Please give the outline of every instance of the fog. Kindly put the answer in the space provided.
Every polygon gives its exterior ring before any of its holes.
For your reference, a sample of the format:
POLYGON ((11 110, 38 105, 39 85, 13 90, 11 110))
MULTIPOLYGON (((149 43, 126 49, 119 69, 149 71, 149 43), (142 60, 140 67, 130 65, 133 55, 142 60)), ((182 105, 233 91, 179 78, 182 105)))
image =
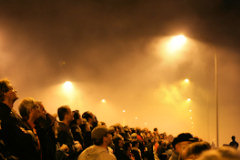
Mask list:
POLYGON ((132 127, 151 128, 157 127, 160 132, 176 135, 182 132, 190 132, 210 142, 216 142, 216 120, 214 84, 214 56, 215 52, 218 58, 219 106, 219 121, 220 145, 229 143, 233 134, 239 142, 240 132, 238 126, 240 110, 239 90, 240 67, 239 42, 240 28, 239 15, 239 3, 235 1, 228 2, 217 0, 210 2, 172 1, 168 2, 160 1, 137 1, 133 0, 99 1, 92 0, 68 1, 61 1, 21 1, 0 1, 0 77, 9 79, 17 90, 20 98, 14 108, 18 111, 18 105, 24 97, 32 97, 43 102, 48 112, 55 114, 59 106, 67 104, 74 110, 78 109, 82 113, 89 110, 96 114, 99 120, 106 122, 108 126, 118 123, 132 127), (184 34, 187 38, 186 43, 181 50, 174 53, 168 53, 166 47, 171 37, 178 34, 184 34), (71 81, 73 85, 73 90, 65 93, 62 87, 65 81, 71 81), (187 85, 183 80, 187 78, 191 81, 187 85), (106 99, 106 103, 101 103, 102 99, 106 99), (191 102, 187 102, 187 98, 191 98, 191 102))

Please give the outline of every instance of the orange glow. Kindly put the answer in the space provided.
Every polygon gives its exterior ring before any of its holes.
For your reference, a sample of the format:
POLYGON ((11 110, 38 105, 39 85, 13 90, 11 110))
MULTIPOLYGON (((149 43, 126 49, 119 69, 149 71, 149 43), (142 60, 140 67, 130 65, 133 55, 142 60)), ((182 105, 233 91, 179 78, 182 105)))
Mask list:
POLYGON ((187 39, 184 35, 180 35, 176 36, 172 37, 172 38, 169 43, 168 46, 168 50, 171 52, 177 51, 177 50, 181 49, 182 46, 186 43, 187 39))
POLYGON ((73 86, 72 82, 68 81, 67 81, 63 84, 63 88, 64 92, 72 92, 73 88, 73 86))
POLYGON ((189 79, 186 78, 184 81, 185 83, 189 83, 190 82, 189 79))
POLYGON ((187 102, 191 102, 191 98, 189 98, 188 97, 187 102))

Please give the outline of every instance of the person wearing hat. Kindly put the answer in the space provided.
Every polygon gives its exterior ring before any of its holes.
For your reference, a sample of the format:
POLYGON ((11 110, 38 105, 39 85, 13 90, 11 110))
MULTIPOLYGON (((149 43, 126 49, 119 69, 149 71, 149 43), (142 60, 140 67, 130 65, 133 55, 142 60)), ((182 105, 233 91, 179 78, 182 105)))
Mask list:
POLYGON ((176 138, 175 137, 172 143, 174 150, 170 158, 168 159, 171 160, 179 160, 181 159, 181 155, 183 151, 190 143, 194 141, 194 140, 193 136, 189 133, 183 133, 179 134, 176 138))
POLYGON ((108 147, 112 142, 112 136, 108 129, 106 127, 102 126, 97 126, 99 127, 95 127, 92 132, 91 135, 94 145, 91 146, 82 152, 78 158, 78 160, 116 160, 116 157, 109 151, 108 147))

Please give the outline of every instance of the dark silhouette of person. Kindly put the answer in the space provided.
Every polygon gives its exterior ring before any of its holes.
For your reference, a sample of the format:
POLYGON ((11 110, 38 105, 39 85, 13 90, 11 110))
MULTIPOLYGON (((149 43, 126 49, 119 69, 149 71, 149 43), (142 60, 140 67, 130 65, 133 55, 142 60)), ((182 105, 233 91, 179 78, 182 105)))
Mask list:
POLYGON ((235 139, 237 138, 234 136, 230 137, 232 138, 232 140, 229 145, 230 146, 236 149, 238 149, 238 145, 239 145, 236 141, 235 139))
MULTIPOLYGON (((0 80, 0 140, 4 145, 4 151, 6 151, 6 156, 4 155, 8 160, 8 156, 15 157, 15 159, 22 160, 38 160, 39 158, 37 154, 34 154, 38 152, 37 151, 34 146, 33 136, 23 128, 24 124, 22 120, 18 114, 13 110, 13 106, 15 102, 18 98, 17 93, 12 86, 8 80, 0 80)), ((0 152, 3 152, 3 149, 1 149, 0 152)))

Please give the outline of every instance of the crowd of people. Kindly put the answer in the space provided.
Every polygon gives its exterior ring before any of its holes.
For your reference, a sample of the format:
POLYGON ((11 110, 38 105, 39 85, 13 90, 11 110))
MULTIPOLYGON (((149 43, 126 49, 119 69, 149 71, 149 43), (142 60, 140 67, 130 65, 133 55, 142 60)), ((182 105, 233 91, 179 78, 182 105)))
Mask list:
POLYGON ((103 122, 99 122, 96 116, 91 112, 87 111, 82 114, 77 110, 72 111, 68 105, 60 106, 57 110, 57 118, 46 111, 43 103, 32 98, 26 98, 22 100, 18 108, 19 114, 13 110, 14 103, 18 98, 17 94, 8 80, 0 80, 0 160, 186 160, 190 159, 209 160, 239 160, 240 156, 237 150, 238 145, 234 137, 230 147, 226 147, 213 149, 208 142, 194 136, 190 133, 181 133, 176 137, 163 133, 159 133, 156 127, 152 132, 146 128, 131 128, 117 124, 109 127, 103 122))

